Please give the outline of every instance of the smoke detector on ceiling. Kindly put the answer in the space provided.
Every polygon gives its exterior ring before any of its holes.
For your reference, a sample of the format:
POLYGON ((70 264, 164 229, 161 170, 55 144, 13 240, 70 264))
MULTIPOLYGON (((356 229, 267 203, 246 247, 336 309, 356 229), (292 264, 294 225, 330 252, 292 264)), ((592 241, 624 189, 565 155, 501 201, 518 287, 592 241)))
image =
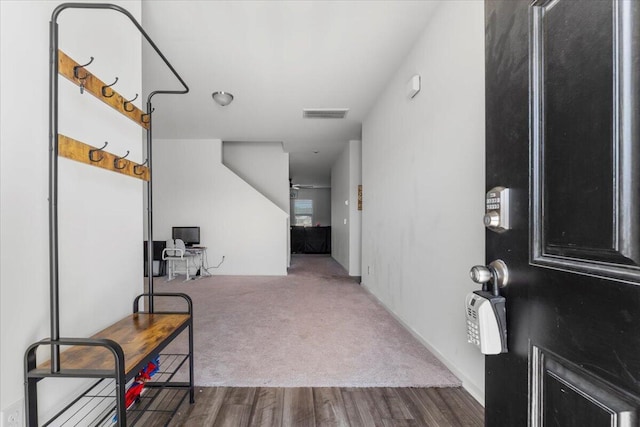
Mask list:
POLYGON ((307 108, 303 109, 303 118, 320 118, 341 119, 345 118, 349 110, 348 108, 307 108))

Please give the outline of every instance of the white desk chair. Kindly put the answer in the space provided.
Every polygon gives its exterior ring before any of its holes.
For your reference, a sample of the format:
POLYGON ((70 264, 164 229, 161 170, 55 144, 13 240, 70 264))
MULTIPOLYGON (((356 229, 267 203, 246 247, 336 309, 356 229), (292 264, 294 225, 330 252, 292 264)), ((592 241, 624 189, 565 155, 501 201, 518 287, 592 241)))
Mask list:
POLYGON ((176 273, 182 273, 186 275, 185 281, 190 280, 190 261, 194 255, 186 251, 185 243, 180 239, 175 239, 175 245, 173 240, 167 240, 167 247, 162 252, 162 259, 167 261, 167 281, 173 280, 176 276, 176 273), (179 270, 179 266, 183 265, 186 268, 183 270, 179 270))

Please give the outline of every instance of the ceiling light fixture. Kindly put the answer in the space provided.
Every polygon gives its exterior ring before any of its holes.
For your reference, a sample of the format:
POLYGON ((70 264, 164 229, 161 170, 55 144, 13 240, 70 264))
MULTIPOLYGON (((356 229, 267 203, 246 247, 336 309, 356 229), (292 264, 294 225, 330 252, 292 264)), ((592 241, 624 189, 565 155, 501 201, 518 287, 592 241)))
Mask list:
POLYGON ((217 91, 212 94, 213 99, 216 103, 221 106, 226 106, 230 104, 234 99, 234 97, 231 93, 222 91, 217 91))

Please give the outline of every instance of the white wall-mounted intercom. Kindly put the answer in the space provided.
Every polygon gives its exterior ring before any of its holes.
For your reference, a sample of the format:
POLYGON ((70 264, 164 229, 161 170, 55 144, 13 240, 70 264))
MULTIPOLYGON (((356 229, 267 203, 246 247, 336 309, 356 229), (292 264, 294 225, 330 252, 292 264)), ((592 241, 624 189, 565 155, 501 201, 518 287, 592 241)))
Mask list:
POLYGON ((509 189, 504 187, 495 187, 486 192, 485 206, 484 225, 491 230, 500 233, 510 229, 509 207, 509 189))

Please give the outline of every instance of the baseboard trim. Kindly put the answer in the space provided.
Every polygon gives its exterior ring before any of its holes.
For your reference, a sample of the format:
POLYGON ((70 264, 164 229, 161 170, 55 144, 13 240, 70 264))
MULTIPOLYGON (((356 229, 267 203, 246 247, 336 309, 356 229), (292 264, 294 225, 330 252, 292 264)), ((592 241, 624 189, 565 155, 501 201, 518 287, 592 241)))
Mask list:
POLYGON ((462 387, 475 399, 484 407, 485 405, 484 394, 476 385, 439 351, 428 342, 416 331, 410 326, 398 315, 392 310, 367 287, 365 283, 361 283, 362 288, 366 290, 374 299, 384 307, 386 311, 406 329, 440 361, 456 376, 462 381, 462 387))

